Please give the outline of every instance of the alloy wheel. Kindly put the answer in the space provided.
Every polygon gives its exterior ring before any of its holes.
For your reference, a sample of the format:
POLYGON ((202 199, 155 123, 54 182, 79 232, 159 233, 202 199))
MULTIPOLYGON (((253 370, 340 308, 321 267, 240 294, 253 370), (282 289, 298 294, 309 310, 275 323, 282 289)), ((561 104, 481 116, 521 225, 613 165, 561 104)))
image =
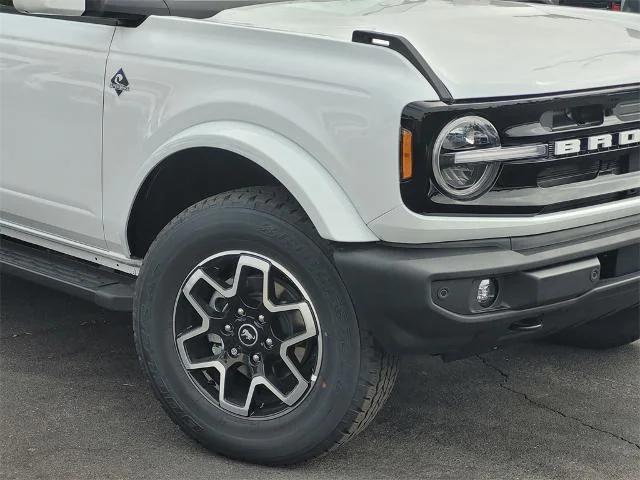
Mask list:
POLYGON ((212 256, 198 265, 186 278, 177 297, 174 312, 174 333, 177 351, 187 374, 203 395, 216 406, 231 414, 252 419, 268 419, 288 413, 299 404, 310 391, 316 381, 322 358, 320 329, 312 303, 298 280, 282 266, 267 257, 250 252, 230 251, 212 256))

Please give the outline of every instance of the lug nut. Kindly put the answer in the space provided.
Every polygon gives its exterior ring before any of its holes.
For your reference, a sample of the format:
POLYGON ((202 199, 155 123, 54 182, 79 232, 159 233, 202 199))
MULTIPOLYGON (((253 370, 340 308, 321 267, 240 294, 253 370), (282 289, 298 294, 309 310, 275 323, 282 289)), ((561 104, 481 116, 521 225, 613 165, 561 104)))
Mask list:
POLYGON ((239 352, 238 353, 238 349, 234 347, 235 348, 231 348, 230 352, 232 356, 237 356, 239 352))
POLYGON ((260 322, 264 322, 265 320, 265 316, 261 314, 261 315, 258 316, 258 321, 260 322))
POLYGON ((256 363, 260 362, 260 355, 256 354, 255 353, 252 357, 253 362, 256 363))
POLYGON ((273 340, 271 338, 267 338, 265 341, 265 345, 268 347, 272 347, 273 345, 273 340))
POLYGON ((239 316, 240 314, 242 317, 245 313, 244 309, 243 308, 239 308, 237 312, 239 316))
POLYGON ((229 324, 225 325, 224 330, 227 332, 231 332, 232 330, 232 329, 231 325, 227 325, 229 324))

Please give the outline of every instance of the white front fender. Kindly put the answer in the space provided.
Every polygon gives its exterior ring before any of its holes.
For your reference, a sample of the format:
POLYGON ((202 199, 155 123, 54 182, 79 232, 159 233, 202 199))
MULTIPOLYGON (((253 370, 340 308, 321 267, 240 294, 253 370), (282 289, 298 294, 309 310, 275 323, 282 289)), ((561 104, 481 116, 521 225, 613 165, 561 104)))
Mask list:
MULTIPOLYGON (((176 135, 156 150, 141 166, 132 185, 136 187, 128 191, 129 205, 129 214, 139 188, 152 170, 162 161, 175 153, 192 148, 210 147, 230 151, 251 160, 266 170, 283 184, 301 205, 322 237, 329 240, 344 242, 370 242, 379 240, 366 225, 343 190, 337 182, 318 162, 299 146, 279 134, 259 126, 241 122, 224 121, 201 124, 190 128, 176 135)), ((126 229, 119 233, 123 245, 127 244, 126 226, 128 222, 119 222, 126 229)))

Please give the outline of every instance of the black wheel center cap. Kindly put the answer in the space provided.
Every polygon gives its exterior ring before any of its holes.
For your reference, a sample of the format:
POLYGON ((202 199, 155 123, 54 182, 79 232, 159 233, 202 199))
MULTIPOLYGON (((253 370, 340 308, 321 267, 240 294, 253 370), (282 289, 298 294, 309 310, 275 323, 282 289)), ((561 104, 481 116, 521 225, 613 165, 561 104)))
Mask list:
POLYGON ((249 347, 253 347, 258 341, 258 333, 257 329, 253 326, 249 324, 243 324, 238 331, 238 337, 240 341, 244 346, 249 347))

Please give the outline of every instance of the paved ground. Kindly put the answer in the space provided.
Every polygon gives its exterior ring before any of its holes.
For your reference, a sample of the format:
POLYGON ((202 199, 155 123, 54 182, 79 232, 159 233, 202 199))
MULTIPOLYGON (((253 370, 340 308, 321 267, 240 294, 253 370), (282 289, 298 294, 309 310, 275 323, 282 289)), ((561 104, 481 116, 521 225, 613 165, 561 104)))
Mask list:
POLYGON ((0 479, 244 479, 379 478, 496 479, 640 479, 640 343, 602 354, 541 344, 529 344, 445 365, 435 358, 405 358, 396 391, 371 428, 341 451, 298 468, 270 469, 239 463, 209 454, 182 434, 161 411, 138 369, 128 316, 106 312, 84 302, 8 277, 0 277, 0 479))

